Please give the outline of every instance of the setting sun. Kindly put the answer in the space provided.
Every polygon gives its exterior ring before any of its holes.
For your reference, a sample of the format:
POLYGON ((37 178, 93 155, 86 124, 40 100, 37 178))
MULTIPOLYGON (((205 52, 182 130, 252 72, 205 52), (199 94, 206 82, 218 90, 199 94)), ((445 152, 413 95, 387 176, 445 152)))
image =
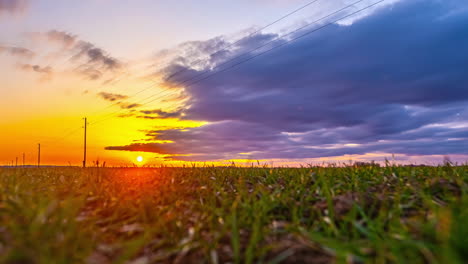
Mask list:
POLYGON ((142 161, 143 163, 143 159, 144 160, 142 156, 138 156, 137 159, 137 161, 141 163, 142 161))

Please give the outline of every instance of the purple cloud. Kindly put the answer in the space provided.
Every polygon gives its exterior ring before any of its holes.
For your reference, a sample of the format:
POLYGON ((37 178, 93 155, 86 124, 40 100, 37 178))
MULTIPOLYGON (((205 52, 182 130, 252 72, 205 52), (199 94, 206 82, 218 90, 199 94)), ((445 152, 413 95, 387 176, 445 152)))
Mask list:
MULTIPOLYGON (((372 153, 398 153, 412 155, 434 155, 465 154, 468 146, 468 78, 464 69, 468 68, 468 54, 463 51, 468 44, 465 30, 468 25, 468 12, 453 13, 453 8, 468 5, 462 1, 418 1, 402 1, 391 8, 382 9, 347 26, 333 25, 308 37, 225 72, 217 74, 210 78, 205 77, 228 68, 243 60, 258 55, 263 51, 288 41, 275 34, 256 34, 221 52, 222 56, 207 56, 220 48, 225 38, 220 37, 204 42, 194 42, 188 45, 187 57, 179 57, 163 71, 168 85, 183 85, 189 98, 179 118, 211 122, 205 126, 180 130, 159 130, 147 132, 148 140, 167 140, 175 143, 153 143, 108 147, 109 150, 147 151, 170 155, 175 160, 217 160, 247 157, 258 159, 296 159, 372 153), (252 51, 256 47, 263 48, 252 51)), ((298 32, 290 38, 302 35, 312 27, 298 32)))

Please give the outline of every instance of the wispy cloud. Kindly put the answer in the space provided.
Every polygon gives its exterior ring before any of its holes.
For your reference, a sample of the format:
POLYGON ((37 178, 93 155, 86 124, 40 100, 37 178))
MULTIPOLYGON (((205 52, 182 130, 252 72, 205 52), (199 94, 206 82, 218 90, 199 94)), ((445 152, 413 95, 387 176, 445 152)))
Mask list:
POLYGON ((71 59, 76 60, 82 59, 86 60, 87 65, 92 65, 104 69, 114 71, 112 70, 117 70, 122 67, 121 62, 107 54, 105 51, 99 48, 88 42, 81 41, 73 48, 78 51, 71 59))
POLYGON ((113 57, 103 49, 98 47, 91 42, 82 40, 76 35, 64 31, 54 30, 50 31, 41 33, 35 32, 29 34, 29 36, 37 40, 44 41, 51 44, 57 44, 61 47, 56 53, 69 57, 69 61, 74 65, 74 72, 90 80, 99 80, 106 75, 112 75, 106 79, 113 79, 113 76, 121 74, 124 67, 124 63, 113 57))
POLYGON ((112 102, 124 100, 128 98, 128 96, 119 94, 109 93, 105 92, 101 92, 97 94, 99 95, 98 96, 105 100, 112 102))
POLYGON ((35 73, 40 74, 41 78, 39 79, 42 81, 47 81, 51 79, 52 78, 53 70, 50 66, 44 66, 28 64, 22 64, 18 66, 20 67, 19 68, 24 71, 34 72, 35 73))
POLYGON ((30 59, 34 57, 35 55, 36 54, 32 51, 28 49, 21 47, 8 46, 4 46, 0 45, 0 54, 5 53, 9 54, 10 55, 22 58, 30 59))
POLYGON ((141 106, 141 104, 135 103, 128 103, 124 102, 120 102, 117 104, 121 107, 119 108, 126 109, 133 109, 141 106))
POLYGON ((175 111, 172 112, 164 111, 161 109, 155 109, 153 110, 141 110, 140 113, 144 114, 143 116, 139 116, 139 118, 154 119, 158 119, 158 118, 162 119, 169 118, 178 118, 182 117, 183 113, 183 111, 182 109, 175 111))
POLYGON ((131 110, 130 112, 119 115, 119 117, 131 117, 135 116, 134 109, 140 107, 141 105, 142 104, 126 102, 124 101, 130 97, 126 95, 105 92, 101 92, 97 94, 98 96, 99 97, 107 101, 111 102, 115 102, 114 106, 115 105, 125 110, 131 110))
POLYGON ((39 37, 43 37, 48 40, 48 41, 57 43, 61 45, 66 48, 71 48, 79 41, 76 36, 69 33, 62 31, 52 30, 43 34, 39 34, 39 37))
POLYGON ((100 79, 103 75, 103 72, 95 68, 85 65, 81 65, 74 69, 75 73, 76 72, 90 80, 96 80, 100 79))

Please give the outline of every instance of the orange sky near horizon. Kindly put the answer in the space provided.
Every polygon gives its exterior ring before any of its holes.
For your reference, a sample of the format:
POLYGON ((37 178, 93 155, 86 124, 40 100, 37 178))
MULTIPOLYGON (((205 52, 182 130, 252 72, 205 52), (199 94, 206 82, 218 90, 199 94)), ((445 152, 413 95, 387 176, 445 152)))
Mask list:
MULTIPOLYGON (((166 128, 191 127, 200 126, 203 122, 184 121, 176 119, 167 119, 153 120, 133 118, 121 118, 117 116, 127 112, 111 102, 107 102, 96 96, 95 88, 92 92, 85 92, 94 85, 88 81, 82 80, 72 76, 61 76, 46 82, 40 82, 23 72, 23 76, 12 76, 21 80, 22 84, 6 82, 6 90, 23 90, 24 93, 5 94, 0 107, 1 118, 0 123, 1 139, 0 148, 0 164, 8 164, 18 156, 22 163, 22 156, 25 152, 27 164, 37 164, 37 144, 41 144, 42 149, 41 164, 66 165, 81 165, 83 157, 84 115, 88 118, 88 164, 96 160, 105 161, 109 164, 118 165, 125 165, 132 164, 137 156, 143 156, 146 162, 156 164, 162 162, 162 156, 157 154, 105 150, 105 146, 131 144, 136 139, 147 139, 143 130, 156 129, 162 127, 166 128)), ((123 81, 107 88, 107 91, 118 93, 126 87, 139 87, 127 90, 125 94, 132 94, 131 90, 137 92, 148 86, 148 81, 140 80, 136 78, 123 81)), ((153 104, 146 105, 148 109, 161 107, 172 104, 157 101, 153 104)), ((139 97, 128 98, 137 102, 154 93, 154 88, 151 92, 139 94, 139 97)), ((5 72, 0 74, 0 78, 10 79, 5 72)))
MULTIPOLYGON (((37 164, 37 144, 41 144, 41 164, 62 165, 80 165, 83 159, 84 123, 82 116, 69 114, 68 116, 60 115, 45 117, 38 116, 33 118, 14 121, 0 122, 0 131, 2 131, 2 141, 0 155, 0 164, 9 163, 17 157, 22 158, 22 153, 26 154, 28 164, 37 164)), ((199 126, 198 122, 182 121, 174 119, 150 120, 131 118, 112 118, 92 125, 93 120, 102 120, 103 117, 88 118, 88 123, 87 138, 88 164, 92 164, 93 161, 100 160, 101 163, 105 161, 109 164, 116 165, 128 165, 134 162, 135 157, 140 156, 144 157, 147 163, 157 164, 163 161, 163 156, 153 153, 114 151, 105 150, 105 147, 113 145, 125 145, 133 143, 133 139, 146 139, 145 133, 141 130, 159 127, 188 127, 199 126)))

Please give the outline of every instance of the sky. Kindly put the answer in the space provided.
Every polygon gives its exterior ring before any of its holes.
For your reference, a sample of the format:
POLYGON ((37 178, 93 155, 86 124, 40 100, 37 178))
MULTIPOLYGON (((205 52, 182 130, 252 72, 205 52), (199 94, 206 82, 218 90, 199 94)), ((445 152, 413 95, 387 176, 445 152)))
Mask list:
POLYGON ((25 154, 27 164, 37 164, 37 147, 41 143, 41 164, 80 165, 83 159, 83 118, 87 117, 88 165, 98 161, 113 165, 161 165, 253 163, 293 166, 334 162, 373 161, 382 162, 386 160, 403 164, 437 164, 448 158, 455 162, 468 162, 468 33, 468 2, 460 0, 240 0, 236 1, 102 0, 66 1, 43 0, 0 0, 0 165, 10 164, 25 154))

